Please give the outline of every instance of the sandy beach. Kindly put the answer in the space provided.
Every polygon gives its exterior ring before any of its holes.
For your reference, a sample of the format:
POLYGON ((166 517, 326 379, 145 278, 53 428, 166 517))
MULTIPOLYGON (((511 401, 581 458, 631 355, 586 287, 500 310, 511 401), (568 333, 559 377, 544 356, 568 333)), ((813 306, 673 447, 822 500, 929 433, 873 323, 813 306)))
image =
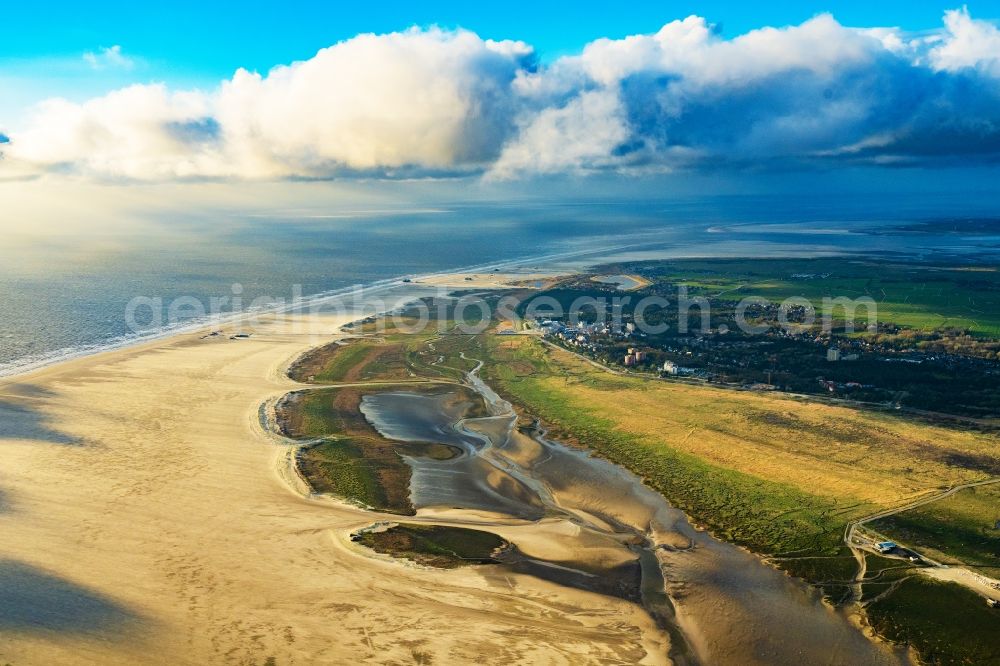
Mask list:
POLYGON ((566 277, 571 271, 528 271, 520 272, 504 272, 470 273, 448 273, 426 276, 415 279, 413 283, 445 288, 504 289, 527 286, 531 288, 547 288, 561 277, 566 277))
POLYGON ((665 637, 638 605, 517 575, 493 576, 487 568, 433 571, 364 554, 346 538, 350 531, 372 522, 378 516, 330 500, 304 497, 286 471, 287 450, 260 426, 259 405, 296 387, 283 371, 300 352, 332 338, 347 318, 328 317, 318 322, 324 336, 289 332, 288 317, 266 320, 251 339, 205 338, 190 334, 71 361, 0 382, 0 653, 0 664, 230 663, 240 664, 528 662, 557 664, 661 662, 666 654, 665 637))

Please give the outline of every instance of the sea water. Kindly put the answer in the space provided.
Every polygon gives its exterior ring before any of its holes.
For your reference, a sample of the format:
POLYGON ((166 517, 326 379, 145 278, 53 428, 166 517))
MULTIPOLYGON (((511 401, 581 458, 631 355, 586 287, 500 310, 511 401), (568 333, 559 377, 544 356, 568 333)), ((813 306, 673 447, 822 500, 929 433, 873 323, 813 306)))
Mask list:
POLYGON ((534 265, 574 268, 607 258, 634 259, 662 257, 751 256, 879 252, 920 256, 960 256, 986 262, 997 255, 1000 237, 988 234, 964 235, 891 231, 897 225, 956 214, 956 201, 929 205, 878 200, 794 199, 785 196, 696 198, 647 202, 620 201, 537 203, 441 203, 432 208, 387 210, 338 215, 231 216, 222 222, 178 219, 160 221, 160 233, 87 234, 85 230, 57 242, 49 239, 11 248, 0 242, 0 377, 57 360, 125 344, 174 330, 208 323, 214 298, 219 315, 378 282, 469 267, 492 268, 498 263, 520 258, 522 268, 534 265))

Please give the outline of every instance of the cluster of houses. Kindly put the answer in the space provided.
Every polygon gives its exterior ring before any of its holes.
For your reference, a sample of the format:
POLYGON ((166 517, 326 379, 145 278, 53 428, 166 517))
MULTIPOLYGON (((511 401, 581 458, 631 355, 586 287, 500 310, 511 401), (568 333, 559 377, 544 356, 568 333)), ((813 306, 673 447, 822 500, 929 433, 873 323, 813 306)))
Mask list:
POLYGON ((567 326, 562 322, 546 319, 535 322, 538 328, 544 336, 559 339, 567 345, 595 351, 596 347, 591 339, 597 332, 595 325, 567 326))
MULTIPOLYGON (((534 325, 544 336, 558 341, 567 346, 597 354, 603 348, 607 350, 607 338, 622 340, 627 340, 643 336, 637 332, 634 323, 628 322, 620 326, 612 323, 602 322, 569 326, 562 322, 550 319, 536 319, 534 325), (604 345, 599 344, 602 337, 604 345)), ((629 347, 621 360, 622 364, 627 367, 635 367, 652 361, 651 352, 635 347, 629 347)), ((684 367, 670 360, 663 362, 662 368, 656 367, 665 375, 690 375, 698 373, 697 369, 684 367)))
POLYGON ((576 347, 594 352, 599 349, 593 340, 599 336, 626 338, 634 332, 634 325, 630 323, 623 328, 611 323, 602 322, 590 323, 581 323, 575 326, 568 326, 562 322, 549 319, 540 319, 535 321, 535 326, 547 337, 555 338, 570 346, 576 347))

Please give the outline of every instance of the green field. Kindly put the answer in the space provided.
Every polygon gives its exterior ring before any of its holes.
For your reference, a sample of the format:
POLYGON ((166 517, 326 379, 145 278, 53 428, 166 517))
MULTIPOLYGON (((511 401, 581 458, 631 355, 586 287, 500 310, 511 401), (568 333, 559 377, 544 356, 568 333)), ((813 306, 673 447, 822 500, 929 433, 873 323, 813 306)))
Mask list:
POLYGON ((763 553, 778 555, 799 550, 828 555, 839 552, 842 529, 848 521, 944 485, 987 478, 986 473, 960 463, 973 454, 997 457, 996 437, 952 428, 923 424, 894 415, 804 401, 783 396, 688 385, 606 373, 564 352, 556 352, 529 338, 505 339, 496 337, 484 375, 497 390, 552 427, 564 439, 581 444, 642 476, 648 484, 721 536, 763 553))
MULTIPOLYGON (((734 300, 749 296, 760 296, 776 302, 795 296, 807 298, 819 311, 823 298, 845 297, 849 298, 870 297, 877 303, 878 320, 925 331, 947 328, 967 329, 976 334, 1000 338, 1000 271, 996 267, 936 266, 923 264, 841 258, 817 258, 808 260, 790 259, 675 260, 646 265, 643 275, 676 284, 688 285, 691 295, 719 296, 734 300), (814 274, 813 278, 791 277, 801 274, 814 274)), ((864 308, 858 308, 859 316, 864 320, 864 308)))
POLYGON ((880 532, 927 553, 931 557, 944 563, 991 567, 1000 567, 1000 483, 965 489, 941 500, 874 522, 872 526, 880 532))
MULTIPOLYGON (((300 472, 314 492, 334 494, 361 505, 393 513, 412 515, 414 511, 409 498, 411 469, 400 456, 407 455, 447 459, 456 454, 452 448, 438 443, 397 442, 384 438, 365 419, 359 410, 360 402, 365 394, 400 388, 391 386, 350 386, 319 389, 297 393, 278 408, 278 418, 284 434, 295 439, 310 440, 320 438, 324 441, 304 447, 297 455, 297 464, 300 472)), ((441 385, 411 385, 406 390, 441 390, 441 385)))
POLYGON ((433 360, 426 351, 424 344, 431 336, 427 334, 409 336, 396 334, 383 339, 353 340, 343 344, 331 344, 306 353, 289 369, 289 376, 296 381, 319 384, 350 383, 378 381, 407 381, 420 378, 452 378, 455 374, 447 369, 429 365, 433 360))
POLYGON ((338 344, 330 345, 308 353, 293 366, 289 373, 292 378, 298 381, 308 381, 318 383, 334 383, 344 381, 347 374, 359 366, 376 346, 376 344, 367 342, 359 342, 345 345, 338 344))
POLYGON ((925 663, 945 666, 987 666, 1000 664, 1000 611, 988 608, 978 595, 958 585, 933 581, 921 576, 914 576, 903 581, 896 590, 867 607, 869 622, 883 636, 894 642, 909 644, 916 647, 925 663))
POLYGON ((392 505, 379 477, 380 468, 386 467, 370 456, 364 456, 364 447, 354 442, 342 440, 329 440, 304 448, 296 458, 300 472, 309 483, 314 492, 337 495, 364 506, 392 512, 398 508, 392 505))

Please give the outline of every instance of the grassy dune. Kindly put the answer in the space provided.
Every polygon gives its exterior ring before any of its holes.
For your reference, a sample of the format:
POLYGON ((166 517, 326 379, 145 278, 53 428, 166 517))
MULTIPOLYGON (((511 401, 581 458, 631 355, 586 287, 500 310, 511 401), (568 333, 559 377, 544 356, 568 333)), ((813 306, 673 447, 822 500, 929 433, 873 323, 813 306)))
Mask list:
POLYGON ((410 524, 400 524, 383 531, 368 531, 361 534, 358 542, 378 552, 414 561, 420 564, 437 568, 453 568, 464 565, 494 563, 493 553, 509 545, 503 538, 491 533, 472 529, 442 526, 430 526, 410 524))
MULTIPOLYGON (((849 599, 857 562, 841 542, 846 522, 946 486, 996 475, 1000 452, 995 436, 905 420, 894 415, 802 401, 779 395, 737 391, 611 375, 562 350, 554 350, 531 338, 493 338, 489 363, 484 372, 495 387, 523 409, 547 422, 559 438, 580 444, 642 476, 651 487, 721 537, 771 556, 775 565, 820 587, 826 598, 835 604, 849 599)), ((872 625, 887 640, 913 645, 928 664, 998 664, 1000 656, 995 639, 1000 628, 1000 615, 975 594, 958 585, 931 582, 906 563, 872 556, 862 591, 872 625)), ((927 544, 937 540, 980 557, 997 543, 982 518, 994 515, 998 506, 993 488, 974 497, 959 493, 948 506, 926 505, 923 516, 906 524, 921 527, 927 544), (940 532, 943 523, 953 528, 940 532)))
POLYGON ((331 383, 344 381, 348 374, 355 371, 356 367, 375 349, 375 345, 366 342, 347 345, 336 343, 319 348, 304 355, 290 368, 289 375, 292 379, 302 382, 325 383, 331 383))
MULTIPOLYGON (((316 384, 357 383, 381 381, 443 380, 456 381, 461 380, 463 373, 474 368, 475 362, 461 357, 460 352, 481 343, 479 337, 437 332, 437 325, 431 325, 428 330, 415 333, 406 333, 392 327, 379 337, 351 340, 343 344, 335 343, 318 348, 303 355, 289 370, 290 377, 299 382, 316 384)), ((450 324, 443 328, 453 328, 450 324)))
POLYGON ((333 344, 322 347, 306 354, 293 365, 288 374, 299 382, 321 384, 375 381, 405 381, 415 377, 410 356, 410 347, 416 340, 394 339, 390 341, 374 340, 358 340, 343 344, 333 344))
POLYGON ((635 471, 673 502, 726 537, 766 554, 818 549, 828 553, 838 548, 843 525, 849 520, 920 495, 935 488, 986 477, 1000 466, 1000 456, 992 436, 903 421, 895 416, 806 402, 778 395, 733 391, 610 375, 564 352, 550 349, 530 338, 495 339, 489 378, 517 402, 558 429, 562 436, 574 440, 635 471))
MULTIPOLYGON (((298 453, 297 463, 300 471, 315 492, 334 494, 368 507, 406 515, 415 513, 409 498, 411 468, 400 458, 401 454, 447 459, 455 453, 450 447, 436 443, 400 443, 382 437, 365 419, 358 408, 365 394, 387 389, 383 387, 345 387, 314 390, 297 394, 279 406, 278 416, 286 436, 307 440, 323 438, 321 442, 306 447, 298 453)), ((413 385, 407 390, 420 390, 413 385)))
POLYGON ((377 460, 370 455, 365 456, 365 448, 362 444, 347 440, 329 440, 307 448, 299 453, 297 461, 301 474, 309 483, 314 492, 341 496, 365 506, 392 512, 408 514, 412 513, 401 501, 393 501, 382 479, 399 466, 392 458, 382 461, 377 460))
POLYGON ((896 642, 913 644, 918 647, 921 657, 925 663, 947 666, 999 664, 1000 660, 1000 643, 997 638, 1000 627, 1000 613, 986 606, 978 595, 958 585, 940 583, 915 575, 903 581, 895 591, 869 606, 867 612, 871 624, 881 635, 896 642))

